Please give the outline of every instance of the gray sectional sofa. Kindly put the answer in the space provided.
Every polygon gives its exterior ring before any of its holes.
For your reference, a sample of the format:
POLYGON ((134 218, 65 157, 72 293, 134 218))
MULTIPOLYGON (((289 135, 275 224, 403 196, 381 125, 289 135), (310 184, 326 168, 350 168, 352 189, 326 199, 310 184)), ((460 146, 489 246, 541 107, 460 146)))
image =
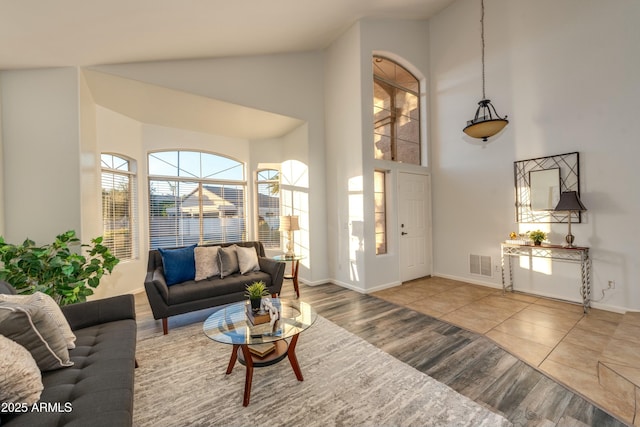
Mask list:
MULTIPOLYGON (((164 334, 168 334, 168 317, 239 301, 246 299, 244 294, 246 285, 261 280, 266 284, 271 294, 279 294, 283 283, 285 264, 266 257, 263 244, 257 241, 235 242, 208 245, 204 247, 218 246, 226 248, 235 245, 247 248, 255 248, 259 263, 259 270, 246 273, 235 272, 222 278, 218 275, 201 280, 187 280, 183 282, 172 284, 167 284, 162 255, 158 250, 151 250, 149 254, 148 267, 144 285, 154 318, 162 320, 164 334)), ((172 249, 183 249, 187 247, 174 248, 172 249)))
MULTIPOLYGON (((42 372, 43 390, 38 403, 50 404, 44 412, 0 413, 1 427, 36 426, 88 426, 95 427, 132 426, 136 337, 135 305, 133 295, 124 295, 104 299, 64 306, 62 310, 76 337, 75 348, 68 351, 74 366, 42 372)), ((15 294, 15 289, 0 280, 0 293, 15 294)))

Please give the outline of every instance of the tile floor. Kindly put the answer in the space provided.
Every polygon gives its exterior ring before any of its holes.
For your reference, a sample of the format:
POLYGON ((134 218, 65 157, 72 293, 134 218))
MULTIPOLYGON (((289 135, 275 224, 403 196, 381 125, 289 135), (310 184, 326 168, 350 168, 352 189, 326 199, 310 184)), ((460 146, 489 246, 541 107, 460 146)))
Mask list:
POLYGON ((511 293, 503 294, 501 290, 435 277, 415 280, 396 287, 377 292, 373 295, 478 333, 483 334, 511 353, 555 380, 563 384, 612 414, 630 424, 640 425, 640 416, 636 417, 636 408, 640 406, 640 313, 620 314, 592 308, 585 316, 581 305, 543 298, 521 293, 511 293))

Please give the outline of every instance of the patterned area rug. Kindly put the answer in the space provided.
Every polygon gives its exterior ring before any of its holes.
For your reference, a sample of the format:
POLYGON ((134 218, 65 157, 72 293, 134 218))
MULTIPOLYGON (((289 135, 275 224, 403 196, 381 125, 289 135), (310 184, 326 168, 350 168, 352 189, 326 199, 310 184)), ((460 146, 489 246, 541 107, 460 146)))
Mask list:
POLYGON ((135 372, 134 426, 150 426, 379 426, 511 426, 510 422, 417 370, 403 363, 344 329, 319 316, 315 324, 301 334, 296 351, 304 378, 303 383, 297 380, 287 359, 275 365, 254 370, 250 406, 242 407, 245 373, 245 367, 237 363, 231 375, 224 375, 232 346, 214 342, 203 335, 201 323, 172 329, 168 335, 149 338, 138 343, 136 356, 140 366, 135 372))

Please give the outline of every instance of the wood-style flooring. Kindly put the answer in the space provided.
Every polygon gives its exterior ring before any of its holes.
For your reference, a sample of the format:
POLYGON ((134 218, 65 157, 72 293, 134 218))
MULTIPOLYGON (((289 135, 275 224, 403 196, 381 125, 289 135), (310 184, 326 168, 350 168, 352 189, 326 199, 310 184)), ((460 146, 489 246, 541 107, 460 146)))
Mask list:
MULTIPOLYGON (((369 295, 365 295, 331 284, 312 286, 301 285, 301 299, 311 304, 320 315, 362 338, 402 361, 427 374, 480 404, 506 417, 518 426, 624 426, 625 424, 507 352, 483 335, 471 332, 397 304, 369 295)), ((162 332, 161 322, 153 319, 145 293, 136 294, 136 304, 139 339, 162 332)), ((169 318, 169 333, 177 326, 203 321, 214 309, 210 309, 169 318)), ((282 298, 295 298, 290 281, 285 281, 282 298)))

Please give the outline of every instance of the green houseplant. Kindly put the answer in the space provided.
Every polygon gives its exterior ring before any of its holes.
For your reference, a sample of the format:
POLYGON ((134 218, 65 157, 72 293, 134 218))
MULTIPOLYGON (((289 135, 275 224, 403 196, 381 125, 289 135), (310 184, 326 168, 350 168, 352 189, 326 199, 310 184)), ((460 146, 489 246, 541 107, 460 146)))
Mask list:
POLYGON ((269 295, 268 289, 263 281, 256 281, 246 286, 245 295, 250 299, 251 305, 253 311, 258 311, 260 308, 262 297, 269 295))
POLYGON ((98 286, 103 275, 111 272, 119 260, 111 254, 108 247, 102 245, 102 237, 98 237, 91 240, 91 244, 81 244, 74 231, 70 230, 57 236, 52 243, 41 246, 36 246, 34 241, 27 239, 21 244, 17 245, 6 243, 3 237, 0 237, 0 279, 9 283, 17 289, 19 293, 29 294, 39 291, 49 295, 60 305, 64 305, 86 301, 86 297, 93 294, 93 289, 98 286), (84 254, 80 253, 84 247, 84 254))
POLYGON ((547 235, 546 233, 540 230, 529 231, 529 237, 534 243, 534 245, 541 245, 542 241, 546 239, 547 235))

